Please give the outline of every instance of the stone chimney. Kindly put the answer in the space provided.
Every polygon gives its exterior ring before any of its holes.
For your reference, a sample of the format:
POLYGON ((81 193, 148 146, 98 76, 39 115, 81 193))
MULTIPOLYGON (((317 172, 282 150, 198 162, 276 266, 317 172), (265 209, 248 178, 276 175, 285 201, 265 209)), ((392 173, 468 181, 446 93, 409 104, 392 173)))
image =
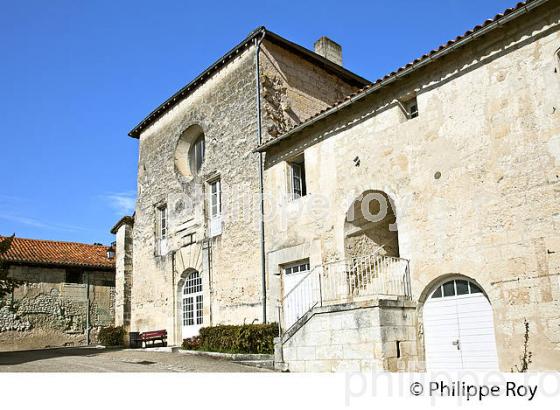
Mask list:
POLYGON ((338 44, 327 37, 323 36, 314 43, 314 47, 315 53, 320 55, 333 62, 338 65, 342 66, 342 47, 338 44))

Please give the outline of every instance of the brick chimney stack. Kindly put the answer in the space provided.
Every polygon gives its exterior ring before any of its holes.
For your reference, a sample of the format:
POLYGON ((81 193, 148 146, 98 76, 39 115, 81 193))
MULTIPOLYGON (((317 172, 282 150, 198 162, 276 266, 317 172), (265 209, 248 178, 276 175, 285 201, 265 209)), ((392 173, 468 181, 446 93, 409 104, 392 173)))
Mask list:
POLYGON ((337 43, 325 36, 323 36, 314 43, 314 49, 316 53, 322 56, 338 65, 342 66, 342 47, 337 43))

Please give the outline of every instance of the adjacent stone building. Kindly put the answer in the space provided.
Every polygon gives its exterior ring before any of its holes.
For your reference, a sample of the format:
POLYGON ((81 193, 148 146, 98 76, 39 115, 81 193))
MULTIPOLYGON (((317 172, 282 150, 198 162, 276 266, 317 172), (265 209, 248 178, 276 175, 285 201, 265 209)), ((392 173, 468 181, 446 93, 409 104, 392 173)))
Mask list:
MULTIPOLYGON (((0 351, 19 350, 66 346, 76 346, 95 343, 97 332, 101 327, 113 324, 114 310, 115 265, 108 246, 20 238, 16 237, 12 241, 8 251, 0 256, 0 265, 9 278, 21 281, 20 285, 11 293, 0 300, 0 351)), ((0 241, 7 238, 0 236, 0 241)))
POLYGON ((560 204, 558 190, 560 167, 560 131, 557 108, 560 91, 560 5, 555 1, 535 0, 523 2, 371 84, 342 68, 342 47, 326 38, 316 41, 314 54, 261 27, 153 112, 129 134, 140 141, 136 216, 114 227, 118 240, 117 259, 123 258, 122 268, 117 268, 117 294, 130 305, 130 331, 167 329, 174 343, 195 334, 202 325, 278 321, 283 329, 276 348, 278 365, 293 371, 476 369, 509 371, 519 366, 526 336, 532 357, 531 370, 558 370, 560 366, 560 204))

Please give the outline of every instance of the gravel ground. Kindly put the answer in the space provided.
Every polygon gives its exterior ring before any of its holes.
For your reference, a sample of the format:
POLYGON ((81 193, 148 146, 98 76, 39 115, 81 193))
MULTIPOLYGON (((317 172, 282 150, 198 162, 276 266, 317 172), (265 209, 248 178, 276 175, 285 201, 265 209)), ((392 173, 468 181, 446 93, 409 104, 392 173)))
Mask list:
POLYGON ((106 349, 88 348, 61 348, 57 349, 34 350, 10 352, 0 352, 0 372, 268 372, 269 370, 246 366, 225 360, 207 357, 176 353, 106 349))

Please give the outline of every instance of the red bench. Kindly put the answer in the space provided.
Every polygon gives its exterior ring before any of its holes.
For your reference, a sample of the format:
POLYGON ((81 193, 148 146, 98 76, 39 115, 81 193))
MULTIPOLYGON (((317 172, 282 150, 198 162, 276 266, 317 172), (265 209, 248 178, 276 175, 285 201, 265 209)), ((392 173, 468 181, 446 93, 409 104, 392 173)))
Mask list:
POLYGON ((139 338, 140 344, 144 343, 144 347, 148 347, 148 342, 152 342, 151 347, 153 347, 156 341, 161 341, 163 347, 167 346, 167 330, 158 330, 156 331, 149 331, 140 333, 139 338))

